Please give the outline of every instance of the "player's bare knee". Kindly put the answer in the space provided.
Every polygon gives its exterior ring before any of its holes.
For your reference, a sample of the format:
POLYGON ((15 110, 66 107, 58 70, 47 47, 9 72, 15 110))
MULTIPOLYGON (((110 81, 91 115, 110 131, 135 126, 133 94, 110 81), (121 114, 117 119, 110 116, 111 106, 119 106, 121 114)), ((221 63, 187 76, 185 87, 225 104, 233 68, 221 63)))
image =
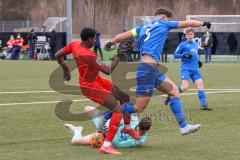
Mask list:
POLYGON ((181 87, 182 92, 186 91, 188 88, 188 86, 185 86, 181 87))
POLYGON ((180 97, 179 91, 178 91, 177 87, 174 87, 172 91, 168 93, 168 97, 172 98, 176 98, 180 97))
POLYGON ((112 110, 114 112, 122 113, 122 109, 120 105, 116 105, 112 110))

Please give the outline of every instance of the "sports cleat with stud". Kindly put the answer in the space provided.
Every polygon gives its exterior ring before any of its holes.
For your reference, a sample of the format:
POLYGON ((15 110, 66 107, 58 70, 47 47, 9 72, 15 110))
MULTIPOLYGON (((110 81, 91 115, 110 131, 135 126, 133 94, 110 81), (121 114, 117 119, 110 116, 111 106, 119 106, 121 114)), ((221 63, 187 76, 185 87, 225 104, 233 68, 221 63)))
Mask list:
POLYGON ((213 109, 208 107, 208 105, 204 105, 206 106, 201 106, 201 110, 209 111, 213 111, 213 109))
POLYGON ((102 145, 99 150, 100 153, 107 154, 118 155, 122 154, 119 152, 115 149, 114 149, 112 145, 111 145, 107 147, 105 147, 102 145))
POLYGON ((194 125, 188 124, 183 128, 180 128, 180 133, 184 136, 185 135, 189 135, 187 134, 193 133, 199 130, 197 129, 200 129, 201 125, 201 124, 194 125))
POLYGON ((126 127, 124 127, 121 132, 122 134, 124 134, 122 133, 127 134, 133 138, 137 140, 140 140, 141 138, 141 136, 136 133, 132 128, 130 129, 126 129, 126 127))

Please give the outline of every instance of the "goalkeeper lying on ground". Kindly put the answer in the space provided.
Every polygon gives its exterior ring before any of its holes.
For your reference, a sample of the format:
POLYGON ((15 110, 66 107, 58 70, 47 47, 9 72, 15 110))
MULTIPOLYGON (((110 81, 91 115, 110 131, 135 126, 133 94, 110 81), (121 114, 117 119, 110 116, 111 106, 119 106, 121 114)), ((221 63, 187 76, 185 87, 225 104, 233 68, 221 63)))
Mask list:
MULTIPOLYGON (((121 131, 124 126, 123 120, 122 120, 117 132, 112 142, 114 147, 123 148, 135 147, 140 146, 144 144, 147 138, 147 133, 149 130, 151 126, 152 121, 150 117, 145 117, 143 118, 139 121, 138 117, 132 115, 131 123, 131 127, 135 129, 136 132, 140 135, 141 135, 141 139, 140 140, 136 140, 132 138, 128 135, 126 134, 122 134, 121 131)), ((84 136, 82 136, 82 133, 83 127, 79 126, 77 127, 71 124, 65 124, 65 127, 69 128, 73 135, 71 142, 72 145, 90 145, 90 139, 91 137, 94 133, 84 136)), ((86 114, 91 113, 95 110, 98 112, 94 107, 86 106, 84 110, 86 114)), ((101 117, 96 117, 89 115, 87 115, 95 118, 91 118, 97 129, 98 128, 99 121, 97 120, 101 117)), ((106 133, 108 129, 109 121, 108 121, 105 126, 105 133, 106 133)))

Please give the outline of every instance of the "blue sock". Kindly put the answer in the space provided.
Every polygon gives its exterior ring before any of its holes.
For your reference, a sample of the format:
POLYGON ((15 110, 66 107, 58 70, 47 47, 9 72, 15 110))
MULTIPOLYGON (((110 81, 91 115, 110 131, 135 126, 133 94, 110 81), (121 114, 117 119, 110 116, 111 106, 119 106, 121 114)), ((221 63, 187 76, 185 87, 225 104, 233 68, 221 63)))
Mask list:
POLYGON ((202 108, 203 107, 206 107, 207 103, 206 100, 206 96, 205 91, 201 90, 198 91, 198 96, 201 103, 202 108))
POLYGON ((173 113, 175 117, 178 122, 180 128, 184 128, 187 124, 186 120, 185 122, 185 117, 181 102, 180 98, 174 98, 170 99, 170 106, 173 113))
POLYGON ((122 109, 124 115, 129 114, 130 114, 134 113, 134 104, 132 103, 125 103, 121 105, 122 109))
POLYGON ((107 120, 111 119, 112 115, 113 112, 111 111, 107 111, 109 112, 105 112, 103 115, 104 115, 104 118, 107 122, 107 120))
POLYGON ((178 86, 179 93, 182 93, 183 92, 181 88, 181 86, 178 86))

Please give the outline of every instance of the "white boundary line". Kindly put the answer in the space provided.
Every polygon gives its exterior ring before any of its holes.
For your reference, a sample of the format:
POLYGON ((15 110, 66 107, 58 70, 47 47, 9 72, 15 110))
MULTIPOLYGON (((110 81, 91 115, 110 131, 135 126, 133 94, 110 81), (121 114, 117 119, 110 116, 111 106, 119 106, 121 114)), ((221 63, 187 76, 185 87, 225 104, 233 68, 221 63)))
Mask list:
MULTIPOLYGON (((0 106, 6 106, 21 105, 30 105, 37 104, 35 105, 40 104, 52 104, 61 102, 63 101, 46 101, 44 102, 27 102, 23 103, 25 102, 21 103, 6 103, 0 104, 0 106)), ((89 101, 89 99, 80 99, 78 100, 72 100, 70 101, 77 102, 82 102, 89 101)))
MULTIPOLYGON (((46 101, 44 102, 33 102, 17 103, 6 103, 0 104, 0 106, 7 106, 22 105, 31 105, 36 104, 34 105, 41 104, 52 104, 61 102, 63 101, 46 101)), ((209 92, 205 92, 208 94, 213 94, 228 93, 240 93, 240 92, 239 88, 238 90, 226 91, 221 91, 209 92)), ((87 99, 79 99, 77 100, 72 100, 70 101, 77 102, 81 102, 90 101, 87 99)), ((187 93, 185 94, 181 94, 181 96, 196 95, 199 93, 187 93)), ((162 97, 166 97, 166 95, 159 95, 162 97)))

